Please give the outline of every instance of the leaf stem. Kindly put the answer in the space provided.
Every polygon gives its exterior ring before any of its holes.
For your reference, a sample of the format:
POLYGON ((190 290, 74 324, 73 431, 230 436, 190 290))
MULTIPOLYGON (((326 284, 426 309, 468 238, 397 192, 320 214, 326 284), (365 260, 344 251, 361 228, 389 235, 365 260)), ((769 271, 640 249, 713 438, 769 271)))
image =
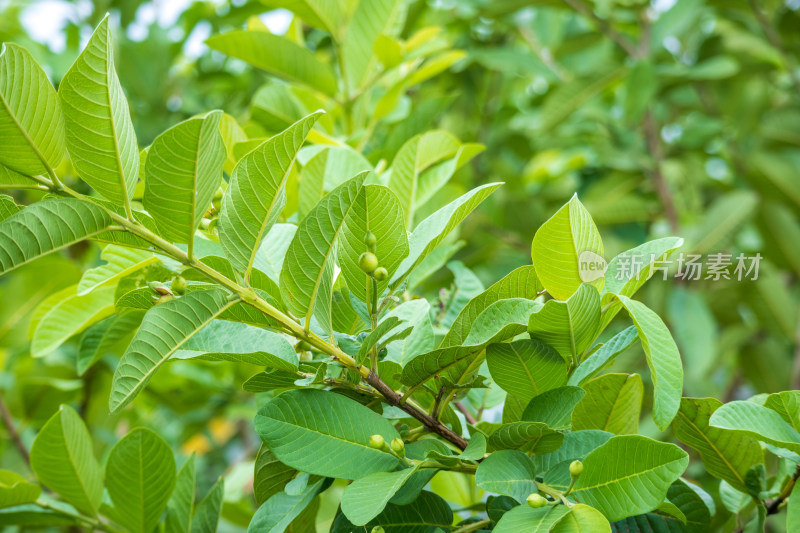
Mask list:
POLYGON ((489 518, 468 524, 464 526, 460 527, 451 533, 471 533, 478 530, 483 529, 483 527, 488 525, 492 522, 489 518))

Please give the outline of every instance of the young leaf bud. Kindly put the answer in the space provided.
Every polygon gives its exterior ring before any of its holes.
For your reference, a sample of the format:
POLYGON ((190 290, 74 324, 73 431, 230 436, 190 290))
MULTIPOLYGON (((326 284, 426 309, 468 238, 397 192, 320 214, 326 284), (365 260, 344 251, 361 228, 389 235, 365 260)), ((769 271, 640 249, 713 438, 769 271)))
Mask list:
POLYGON ((364 252, 359 258, 359 266, 364 272, 368 274, 372 274, 378 266, 378 262, 377 258, 373 253, 369 252, 364 252))
POLYGON ((527 503, 530 507, 535 508, 539 508, 544 506, 547 504, 547 500, 543 497, 536 493, 531 493, 527 498, 527 503))
POLYGON ((402 439, 398 438, 394 438, 391 442, 391 448, 394 453, 400 457, 405 457, 405 448, 402 439))
POLYGON ((370 447, 380 450, 384 448, 386 444, 384 438, 379 434, 375 434, 370 437, 369 442, 370 447))
POLYGON ((186 287, 186 280, 181 276, 177 276, 172 282, 171 286, 172 290, 175 294, 182 295, 185 293, 186 287))
POLYGON ((373 273, 374 278, 379 282, 384 281, 388 276, 388 271, 383 267, 378 267, 373 273))
POLYGON ((171 290, 163 284, 157 281, 152 281, 147 284, 155 293, 162 296, 167 295, 172 296, 173 294, 171 290))
POLYGON ((582 474, 584 466, 580 460, 575 460, 570 464, 569 469, 570 474, 573 479, 578 478, 582 474))
POLYGON ((170 294, 165 294, 161 296, 160 296, 156 302, 155 301, 155 305, 157 305, 170 301, 174 299, 174 296, 170 294))

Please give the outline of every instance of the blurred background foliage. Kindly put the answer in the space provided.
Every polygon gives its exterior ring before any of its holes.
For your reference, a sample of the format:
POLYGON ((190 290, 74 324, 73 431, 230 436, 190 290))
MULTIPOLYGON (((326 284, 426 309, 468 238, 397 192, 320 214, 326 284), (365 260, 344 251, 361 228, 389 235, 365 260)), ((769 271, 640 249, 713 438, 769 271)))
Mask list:
MULTIPOLYGON (((0 0, 0 41, 14 41, 30 49, 56 85, 106 12, 111 12, 117 46, 116 67, 128 97, 141 147, 166 128, 194 114, 218 107, 237 119, 238 155, 307 112, 322 107, 329 111, 314 142, 332 146, 323 172, 326 189, 363 163, 350 146, 379 168, 389 168, 408 139, 433 128, 445 129, 466 144, 453 143, 456 178, 422 205, 422 216, 475 185, 500 180, 507 183, 467 222, 449 250, 459 262, 441 269, 419 289, 438 305, 440 327, 471 297, 512 269, 530 262, 530 241, 536 229, 576 192, 595 218, 605 241, 607 259, 648 239, 674 234, 686 238, 683 253, 762 255, 757 281, 652 279, 641 296, 666 319, 680 346, 686 369, 685 395, 729 400, 800 387, 800 288, 800 31, 800 3, 796 0, 412 0, 373 47, 382 73, 363 91, 340 75, 334 33, 344 29, 311 21, 295 1, 0 0), (327 95, 321 78, 296 78, 241 42, 205 41, 212 36, 243 28, 282 35, 336 72, 338 86, 327 95), (280 6, 294 6, 305 22, 280 6)), ((155 428, 185 454, 197 451, 206 488, 221 474, 226 474, 225 528, 245 527, 254 509, 251 482, 257 439, 250 428, 256 402, 240 388, 248 372, 235 366, 176 361, 159 374, 133 411, 109 418, 106 401, 114 362, 94 367, 81 379, 74 369, 80 334, 45 360, 29 357, 29 333, 47 296, 80 280, 81 269, 100 262, 96 245, 40 260, 0 281, 0 388, 28 443, 61 402, 79 405, 103 455, 127 428, 139 424, 155 428)), ((478 494, 463 479, 436 479, 442 494, 456 504, 469 505, 478 494)), ((313 149, 302 158, 294 188, 315 168, 313 149)), ((633 350, 616 362, 621 369, 644 367, 642 355, 633 350)), ((20 462, 6 440, 1 440, 3 467, 20 462)), ((318 523, 332 519, 336 503, 319 513, 318 523)), ((658 431, 643 421, 642 433, 658 437, 658 431)), ((702 476, 702 465, 696 463, 687 475, 702 476)))

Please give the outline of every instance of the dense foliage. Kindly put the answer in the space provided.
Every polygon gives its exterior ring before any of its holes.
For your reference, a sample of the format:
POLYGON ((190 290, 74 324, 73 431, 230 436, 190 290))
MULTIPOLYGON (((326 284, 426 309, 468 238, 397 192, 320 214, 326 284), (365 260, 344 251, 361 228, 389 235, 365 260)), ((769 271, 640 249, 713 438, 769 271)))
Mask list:
POLYGON ((776 531, 800 529, 800 414, 798 325, 800 117, 796 4, 724 2, 453 2, 265 0, 218 8, 198 1, 179 19, 180 39, 156 25, 142 42, 111 30, 132 25, 139 2, 122 2, 104 19, 99 5, 88 18, 96 28, 80 50, 74 37, 61 55, 39 48, 12 22, 22 8, 0 5, 0 154, 0 357, 0 410, 5 428, 0 475, 0 526, 113 531, 427 532, 776 531), (206 53, 188 69, 180 48, 203 23, 213 28, 206 53), (293 13, 286 35, 271 33, 255 13, 285 7, 293 13), (707 261, 697 279, 685 274, 687 256, 707 261), (740 271, 756 253, 761 269, 740 271))

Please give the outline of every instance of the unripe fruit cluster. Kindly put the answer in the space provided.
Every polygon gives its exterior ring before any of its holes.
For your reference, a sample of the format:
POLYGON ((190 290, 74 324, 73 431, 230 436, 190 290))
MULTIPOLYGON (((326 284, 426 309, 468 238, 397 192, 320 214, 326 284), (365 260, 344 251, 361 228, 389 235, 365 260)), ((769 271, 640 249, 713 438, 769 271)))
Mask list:
POLYGON ((372 276, 376 281, 381 282, 388 278, 388 273, 387 269, 379 265, 378 259, 375 254, 377 239, 372 232, 367 232, 364 241, 368 250, 360 255, 358 262, 360 268, 366 273, 372 276))

